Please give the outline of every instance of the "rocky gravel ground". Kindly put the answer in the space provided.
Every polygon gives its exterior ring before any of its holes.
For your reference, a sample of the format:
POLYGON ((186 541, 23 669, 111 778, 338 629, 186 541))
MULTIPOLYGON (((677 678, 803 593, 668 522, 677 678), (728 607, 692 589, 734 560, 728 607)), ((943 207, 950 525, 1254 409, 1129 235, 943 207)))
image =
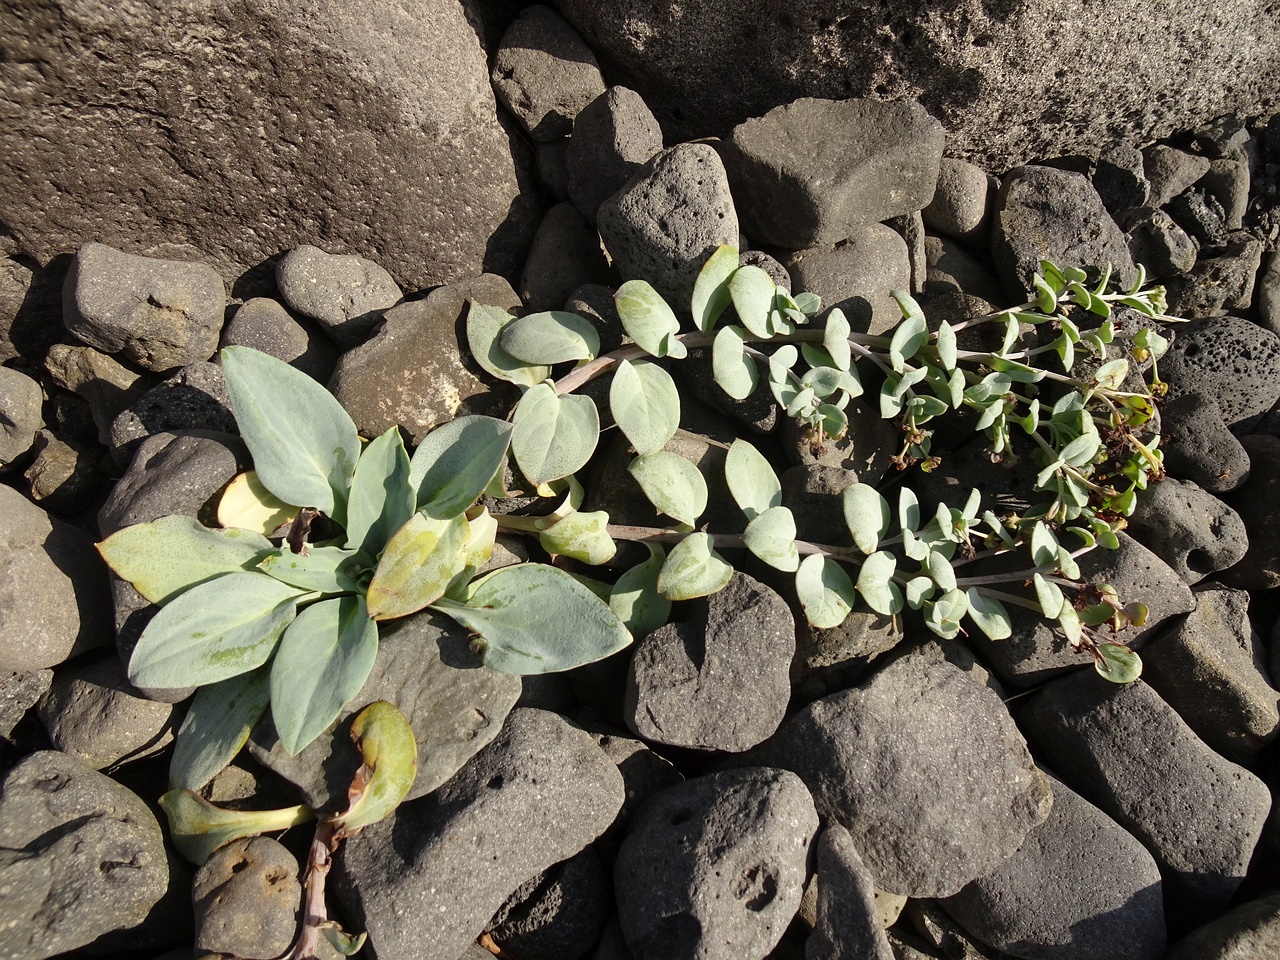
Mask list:
MULTIPOLYGON (((598 325, 604 350, 622 341, 610 294, 623 280, 645 277, 673 303, 687 302, 696 272, 716 245, 733 244, 791 289, 816 292, 862 332, 886 332, 900 316, 889 290, 912 290, 930 318, 962 319, 1024 301, 1037 263, 1110 265, 1125 283, 1142 263, 1184 319, 1159 370, 1171 389, 1161 422, 1169 479, 1152 488, 1115 551, 1087 554, 1080 569, 1151 609, 1129 640, 1143 651, 1144 678, 1126 687, 1106 683, 1037 617, 1016 615, 1013 638, 939 641, 917 624, 859 611, 833 631, 807 628, 790 587, 753 565, 615 658, 563 675, 523 679, 481 667, 453 622, 424 612, 384 630, 376 667, 356 703, 388 698, 407 714, 420 747, 417 782, 398 812, 344 844, 329 882, 336 915, 370 937, 362 955, 380 960, 623 960, 1018 958, 1025 960, 1263 960, 1280 956, 1280 751, 1280 254, 1280 117, 1218 116, 1151 142, 1119 142, 1002 168, 954 155, 945 126, 914 100, 800 98, 709 136, 672 141, 639 92, 607 82, 590 47, 555 11, 529 6, 491 45, 492 91, 537 159, 523 204, 545 210, 520 269, 423 284, 401 265, 299 244, 227 283, 222 260, 142 255, 85 236, 61 261, 7 271, 25 306, 0 321, 0 917, 5 957, 280 956, 298 924, 306 830, 234 842, 197 870, 168 844, 157 804, 188 690, 135 690, 122 667, 155 608, 105 569, 93 544, 122 527, 178 512, 208 521, 223 487, 248 465, 215 352, 234 343, 273 353, 330 387, 366 437, 398 424, 410 443, 460 413, 506 414, 513 400, 457 343, 468 299, 516 310, 571 309, 598 325)), ((742 434, 773 455, 801 529, 830 529, 832 492, 885 477, 896 440, 871 413, 845 439, 816 455, 771 408, 718 396, 704 364, 682 382, 686 422, 668 448, 704 464, 742 434)), ((233 806, 340 805, 354 753, 338 727, 292 758, 264 720, 239 759, 206 789, 211 800, 233 806)), ((960 446, 918 487, 922 502, 977 485, 986 497, 1015 496, 1024 478, 960 446)), ((606 433, 586 485, 597 509, 640 523, 648 507, 606 433)), ((728 496, 713 491, 710 524, 744 525, 728 496)))

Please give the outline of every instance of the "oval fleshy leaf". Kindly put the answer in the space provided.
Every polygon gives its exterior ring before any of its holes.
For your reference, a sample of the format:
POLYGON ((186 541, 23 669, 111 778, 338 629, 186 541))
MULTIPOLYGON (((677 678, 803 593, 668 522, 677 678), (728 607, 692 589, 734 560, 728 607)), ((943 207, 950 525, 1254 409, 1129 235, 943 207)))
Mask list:
POLYGON ((630 280, 621 285, 615 294, 615 303, 625 331, 634 342, 648 353, 656 357, 670 356, 676 359, 683 359, 687 354, 687 348, 677 338, 679 331, 679 322, 671 308, 650 284, 642 280, 630 280))
POLYGON ((852 366, 852 353, 848 338, 851 333, 851 327, 842 310, 834 307, 827 316, 823 342, 823 346, 837 367, 842 370, 850 370, 852 366))
POLYGON ((613 586, 608 601, 611 610, 626 626, 633 637, 640 639, 667 622, 672 606, 671 601, 658 594, 658 579, 666 558, 666 553, 660 545, 647 543, 650 553, 649 559, 625 571, 613 586))
POLYGON ((371 824, 384 818, 396 809, 414 783, 417 771, 417 743, 411 726, 401 711, 387 701, 375 701, 364 708, 354 717, 349 734, 362 755, 362 765, 355 775, 348 791, 351 806, 334 820, 338 837, 346 837, 371 824))
POLYGON ((214 530, 203 526, 195 518, 183 515, 170 515, 149 523, 138 524, 123 528, 97 545, 99 552, 117 575, 133 584, 140 594, 152 603, 164 605, 185 590, 231 572, 252 570, 274 547, 265 537, 245 529, 214 530))
POLYGON ((315 380, 283 361, 247 347, 231 346, 221 350, 221 361, 232 408, 242 437, 250 451, 260 482, 282 501, 301 507, 312 507, 344 524, 347 498, 360 449, 356 427, 337 399, 315 380))
POLYGON ((281 634, 295 616, 297 600, 307 593, 259 573, 235 572, 203 583, 170 600, 148 624, 133 652, 127 673, 134 686, 163 689, 215 683, 252 670, 264 664, 276 647, 281 634))
POLYGON ((756 337, 767 339, 772 335, 769 326, 769 315, 773 308, 776 285, 772 278, 762 269, 753 265, 741 267, 732 275, 729 284, 729 291, 736 311, 744 327, 756 337))
POLYGON ((660 366, 643 360, 633 363, 625 359, 618 364, 610 386, 609 405, 616 423, 639 454, 647 454, 659 451, 678 430, 681 411, 679 392, 670 374, 660 366))
POLYGON ((857 591, 873 610, 884 615, 894 615, 903 609, 904 599, 900 590, 892 578, 896 570, 896 557, 885 550, 871 554, 863 562, 856 584, 857 591))
POLYGON ((757 515, 748 525, 744 534, 744 541, 749 550, 764 562, 783 572, 795 572, 800 564, 800 557, 795 543, 796 533, 794 518, 790 510, 784 506, 774 506, 757 515))
POLYGON ((366 446, 357 463, 348 507, 347 546, 376 556, 397 529, 407 521, 416 508, 414 489, 410 483, 410 462, 398 427, 392 427, 366 446))
POLYGON ((478 635, 486 666, 504 673, 533 674, 564 671, 607 657, 629 645, 632 639, 625 626, 593 592, 564 571, 543 564, 521 564, 499 570, 475 582, 465 605, 447 599, 435 607, 478 635))
POLYGON ((440 426, 427 435, 415 451, 410 463, 409 484, 416 492, 417 507, 436 519, 449 519, 464 512, 475 502, 504 467, 513 432, 512 425, 492 417, 464 416, 440 426))
POLYGON ((999 599, 983 593, 976 587, 971 587, 966 591, 968 600, 969 615, 988 638, 992 640, 1002 640, 1012 636, 1012 620, 1005 606, 999 599))
POLYGON ((616 543, 606 530, 609 520, 608 513, 604 511, 586 512, 575 511, 563 517, 541 532, 539 539, 541 545, 549 554, 569 557, 591 565, 601 565, 612 559, 617 550, 616 543))
POLYGON ((1129 683, 1138 679, 1142 671, 1142 664, 1139 655, 1126 646, 1118 644, 1102 643, 1097 646, 1097 654, 1095 658, 1095 668, 1100 675, 1114 683, 1129 683))
POLYGON ((659 511, 681 522, 692 526, 706 509, 708 492, 705 480, 696 466, 677 454, 663 449, 653 453, 634 458, 627 470, 639 484, 645 495, 659 511))
POLYGON ((504 325, 499 336, 500 346, 510 355, 529 364, 551 365, 569 361, 592 359, 600 353, 599 333, 590 321, 576 313, 561 311, 547 311, 524 316, 504 325))
POLYGON ((368 615, 377 621, 411 614, 434 602, 446 591, 451 581, 466 565, 466 547, 469 537, 469 526, 465 516, 459 515, 447 520, 440 520, 417 513, 392 537, 367 588, 368 615))
POLYGON ((176 737, 169 770, 169 787, 199 790, 230 763, 246 743, 251 731, 266 710, 270 698, 269 669, 263 668, 198 688, 176 737))
POLYGON ((511 451, 521 471, 529 482, 536 486, 571 475, 587 463, 595 449, 599 435, 599 416, 593 400, 585 396, 558 396, 551 385, 543 383, 527 391, 516 407, 511 442, 511 451))
POLYGON ((816 629, 831 629, 840 625, 852 610, 856 601, 854 586, 847 572, 833 559, 816 553, 805 558, 798 568, 796 576, 796 591, 808 623, 816 629))
POLYGON ((284 633, 271 667, 271 709, 273 721, 282 745, 290 755, 296 755, 334 722, 344 706, 358 695, 374 663, 378 647, 378 630, 374 621, 369 618, 364 598, 357 596, 342 596, 318 602, 301 611, 284 633))
POLYGON ((733 399, 741 400, 750 396, 758 386, 760 375, 756 361, 744 351, 745 343, 742 330, 735 325, 728 325, 720 330, 714 338, 712 348, 713 376, 717 384, 733 399))
POLYGON ((763 455, 749 442, 739 439, 732 443, 726 455, 725 472, 727 484, 735 501, 749 520, 782 503, 782 489, 779 479, 763 455))
POLYGON ((701 332, 709 332, 730 302, 729 282, 739 267, 739 252, 734 246, 722 245, 716 249, 701 269, 695 282, 691 302, 691 311, 696 325, 701 332))
POLYGON ((468 348, 479 365, 492 376, 525 387, 532 386, 545 380, 550 374, 550 367, 538 364, 527 364, 508 353, 501 346, 499 340, 503 329, 516 319, 503 308, 482 305, 469 301, 466 328, 468 348))
POLYGON ((271 493, 258 479, 256 471, 251 470, 240 474, 228 485, 219 501, 217 512, 217 521, 223 528, 240 528, 268 537, 297 515, 299 508, 285 503, 271 493))
POLYGON ((355 592, 360 589, 358 581, 363 565, 371 565, 371 559, 367 554, 334 546, 310 547, 307 554, 295 554, 287 547, 271 551, 258 565, 258 569, 275 579, 300 589, 325 593, 355 592))
POLYGON ((714 549, 714 542, 709 534, 698 532, 685 537, 669 553, 658 577, 658 591, 661 596, 672 601, 692 599, 713 594, 724 588, 732 577, 733 569, 714 549))
POLYGON ((888 530, 890 523, 890 508, 884 497, 871 485, 855 481, 842 493, 842 503, 845 520, 856 546, 866 555, 876 553, 880 539, 888 530))

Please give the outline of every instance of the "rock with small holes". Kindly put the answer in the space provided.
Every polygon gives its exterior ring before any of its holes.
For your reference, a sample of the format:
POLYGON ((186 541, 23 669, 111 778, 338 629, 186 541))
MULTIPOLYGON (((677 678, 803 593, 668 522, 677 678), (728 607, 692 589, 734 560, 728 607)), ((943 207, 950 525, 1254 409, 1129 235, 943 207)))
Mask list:
POLYGON ((634 960, 760 960, 776 946, 801 903, 811 842, 820 825, 811 795, 797 776, 785 770, 752 767, 706 775, 672 787, 651 798, 635 816, 615 866, 614 879, 623 934, 634 960))
POLYGON ((520 278, 519 293, 527 312, 560 310, 574 290, 585 284, 608 285, 612 279, 610 268, 602 250, 599 236, 571 203, 565 202, 552 206, 538 227, 520 278))
POLYGON ((941 644, 929 643, 898 656, 859 686, 813 702, 786 721, 775 736, 743 757, 742 762, 794 770, 811 790, 821 815, 845 826, 881 890, 915 897, 947 896, 991 869, 1019 847, 1028 832, 1045 818, 1053 801, 1047 779, 1035 766, 999 695, 992 687, 947 657, 941 644))
POLYGON ((1237 511, 1243 521, 1249 537, 1249 549, 1238 564, 1218 576, 1219 581, 1236 588, 1250 590, 1262 590, 1280 586, 1280 472, 1280 437, 1258 433, 1241 437, 1240 442, 1251 464, 1247 480, 1224 498, 1237 511))
POLYGON ((196 874, 192 886, 196 923, 195 947, 199 951, 226 954, 250 960, 264 960, 283 955, 293 941, 300 910, 302 889, 298 877, 298 864, 292 853, 276 840, 262 835, 234 840, 215 852, 196 874))
POLYGON ((1225 915, 1205 925, 1177 943, 1168 955, 1167 960, 1271 960, 1280 954, 1280 893, 1274 893, 1241 904, 1225 915))
POLYGON ((253 297, 240 306, 222 331, 220 345, 250 347, 282 360, 322 383, 328 382, 337 358, 337 351, 332 341, 313 324, 305 325, 296 319, 276 300, 266 297, 253 297))
POLYGON ((358 697, 345 706, 332 726, 294 756, 281 745, 268 713, 254 730, 247 746, 257 760, 300 788, 309 806, 334 810, 343 807, 353 772, 360 767, 360 755, 348 734, 353 715, 373 700, 395 703, 408 720, 418 745, 418 769, 406 799, 416 798, 437 789, 497 735, 521 693, 521 678, 489 669, 470 648, 467 632, 445 616, 425 611, 381 627, 378 657, 358 697))
POLYGON ((722 149, 734 192, 744 209, 743 230, 756 242, 792 249, 834 244, 873 224, 923 209, 934 198, 944 141, 943 126, 917 103, 905 100, 888 102, 869 98, 834 100, 802 98, 737 125, 722 149))
POLYGON ((683 309, 690 301, 693 285, 704 263, 720 245, 737 245, 739 222, 722 161, 712 146, 694 143, 677 145, 654 156, 617 192, 602 203, 597 214, 597 225, 604 243, 624 280, 645 279, 676 309, 683 309))
POLYGON ((1008 297, 1016 303, 1027 299, 1032 289, 1032 278, 1043 258, 1060 265, 1099 270, 1110 262, 1116 283, 1128 288, 1138 276, 1123 234, 1111 217, 1093 185, 1082 175, 1046 166, 1028 165, 1011 170, 1005 177, 995 205, 992 228, 992 248, 995 265, 1008 297))
POLYGON ((576 855, 552 867, 521 885, 497 911, 487 931, 492 941, 508 955, 525 960, 574 960, 585 955, 596 943, 614 908, 610 879, 604 865, 591 846, 576 855))
POLYGON ((578 114, 566 152, 567 190, 569 198, 590 224, 596 225, 600 206, 628 182, 663 147, 662 132, 657 121, 638 93, 627 88, 614 86, 600 95, 578 114))
POLYGON ((632 815, 651 796, 663 789, 683 781, 684 777, 674 764, 651 749, 641 741, 624 735, 624 732, 598 723, 577 721, 577 725, 591 733, 597 744, 618 767, 625 784, 625 799, 612 824, 593 846, 610 862, 616 855, 617 849, 632 815))
POLYGON ((1223 908, 1242 883, 1271 806, 1270 790, 1255 775, 1215 753, 1145 681, 1126 684, 1110 683, 1090 669, 1052 681, 1033 696, 1022 714, 1023 728, 1061 779, 1143 842, 1161 867, 1166 884, 1166 903, 1183 917, 1208 916, 1223 908))
POLYGON ((784 258, 784 264, 792 276, 796 289, 814 293, 821 296, 824 308, 840 308, 855 332, 878 334, 886 333, 901 320, 902 314, 889 291, 910 289, 911 280, 910 254, 906 243, 897 232, 882 224, 873 224, 852 231, 846 239, 836 245, 801 249, 784 258))
POLYGON ((1166 946, 1165 919, 1160 871, 1144 846, 1109 817, 1058 780, 1051 778, 1054 800, 1048 819, 1029 833, 1021 848, 992 871, 965 886, 960 892, 940 902, 949 914, 974 937, 1015 957, 1033 957, 1037 960, 1161 960, 1166 946))
POLYGON ((1280 333, 1280 253, 1272 253, 1267 257, 1265 269, 1260 271, 1256 284, 1256 303, 1258 310, 1258 322, 1271 331, 1280 333))
POLYGON ((116 417, 111 426, 110 443, 117 461, 123 465, 139 441, 159 433, 192 430, 209 430, 234 434, 238 431, 221 365, 209 362, 200 362, 188 365, 144 394, 116 417))
POLYGON ((216 350, 226 305, 226 290, 218 273, 211 266, 132 255, 97 242, 82 245, 73 259, 65 281, 63 300, 63 320, 67 330, 82 342, 109 354, 118 354, 147 371, 162 372, 208 359, 216 350))
POLYGON ((805 960, 894 960, 894 954, 877 915, 874 879, 862 860, 848 831, 838 824, 830 824, 815 842, 817 898, 815 929, 806 943, 805 960))
POLYGON ((1192 482, 1169 478, 1150 486, 1140 498, 1126 528, 1130 535, 1156 553, 1189 584, 1197 583, 1209 575, 1228 568, 1239 562, 1248 549, 1248 538, 1244 523, 1237 512, 1225 503, 1192 482))
POLYGON ((1206 157, 1163 144, 1156 144, 1143 150, 1143 170, 1150 187, 1149 204, 1154 207, 1162 207, 1197 181, 1210 170, 1210 161, 1206 157))
POLYGON ((630 729, 652 742, 704 750, 743 751, 769 737, 782 721, 790 695, 788 674, 795 646, 795 622, 785 601, 772 589, 741 572, 735 572, 724 590, 694 602, 686 620, 663 625, 638 642, 629 668, 624 714, 630 729))
POLYGON ((1142 676, 1206 743, 1227 758, 1246 765, 1252 763, 1260 750, 1280 735, 1280 693, 1270 684, 1262 643, 1248 617, 1249 593, 1210 583, 1196 589, 1197 608, 1149 643, 1142 676))
POLYGON ((1168 313, 1189 319, 1220 316, 1230 310, 1245 311, 1252 305, 1255 277, 1260 267, 1263 248, 1261 242, 1242 232, 1233 235, 1215 256, 1201 257, 1187 273, 1171 277, 1167 280, 1168 313))
POLYGON ((1167 403, 1162 412, 1163 427, 1161 448, 1165 468, 1170 476, 1192 481, 1208 492, 1222 494, 1234 491, 1247 481, 1250 475, 1250 460, 1242 444, 1227 427, 1216 399, 1207 392, 1190 391, 1167 403))
POLYGON ((1232 425, 1266 412, 1280 399, 1280 336, 1244 318, 1225 316, 1200 320, 1177 328, 1175 340, 1159 363, 1160 377, 1169 384, 1170 400, 1192 392, 1207 393, 1216 399, 1225 423, 1232 425))
POLYGON ((534 5, 524 8, 504 33, 495 56, 491 76, 494 90, 503 106, 511 112, 536 142, 555 141, 572 133, 575 119, 581 110, 606 90, 595 56, 569 24, 548 6, 534 5))
POLYGON ((940 162, 937 184, 933 199, 921 212, 925 226, 931 230, 945 234, 959 241, 980 246, 985 243, 989 228, 991 199, 994 192, 991 188, 992 178, 977 165, 957 158, 943 157, 940 162))
POLYGON ((159 822, 140 798, 116 782, 57 750, 31 753, 8 772, 0 786, 0 890, 4 891, 5 956, 18 960, 40 960, 77 949, 109 933, 142 925, 169 887, 169 867, 159 822))
POLYGON ((621 773, 586 732, 571 726, 557 715, 531 708, 512 712, 499 736, 434 793, 403 803, 389 816, 346 841, 334 860, 333 887, 357 929, 368 930, 370 948, 380 960, 459 957, 519 885, 580 851, 611 823, 622 803, 624 790, 621 773))
POLYGON ((402 291, 388 272, 376 263, 360 256, 330 254, 314 246, 302 245, 289 251, 276 265, 276 283, 286 305, 294 312, 318 321, 340 349, 348 349, 362 343, 382 319, 383 313, 402 298, 402 291))

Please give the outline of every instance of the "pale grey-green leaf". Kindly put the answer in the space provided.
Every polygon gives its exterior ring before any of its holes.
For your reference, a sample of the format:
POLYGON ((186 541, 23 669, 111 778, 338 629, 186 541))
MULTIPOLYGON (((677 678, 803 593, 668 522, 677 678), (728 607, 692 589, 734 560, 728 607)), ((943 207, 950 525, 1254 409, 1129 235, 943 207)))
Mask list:
POLYGON ((415 451, 410 464, 409 483, 416 491, 416 506, 437 519, 447 519, 465 512, 503 469, 513 430, 512 425, 492 417, 466 416, 452 420, 429 433, 415 451))
POLYGON ((591 322, 577 313, 562 311, 547 311, 526 315, 505 325, 499 336, 499 344, 508 354, 528 364, 549 365, 570 361, 591 359, 598 355, 600 350, 599 334, 591 322))
POLYGON ((892 615, 901 611, 904 604, 902 593, 892 578, 896 570, 896 557, 887 551, 880 551, 870 555, 863 561, 856 584, 857 591, 873 610, 884 615, 892 615))
POLYGON ((414 489, 410 482, 410 462, 398 427, 392 427, 365 447, 357 463, 348 507, 347 546, 376 556, 394 532, 408 520, 416 508, 414 489))
POLYGON ((713 594, 724 588, 732 577, 733 569, 714 549, 714 541, 708 533, 698 532, 684 537, 668 554, 658 578, 658 591, 661 596, 672 601, 692 599, 713 594))
POLYGON ((531 484, 537 485, 571 475, 587 463, 595 449, 600 430, 598 410, 589 396, 558 396, 552 386, 544 383, 531 388, 521 399, 515 410, 511 450, 521 471, 531 484))
POLYGON ((660 450, 675 433, 679 427, 681 408, 678 390, 670 374, 659 365, 641 360, 634 363, 624 360, 619 363, 612 380, 609 397, 610 409, 617 424, 639 454, 648 454, 660 450))
POLYGON ((502 330, 516 319, 503 308, 477 304, 469 300, 466 324, 468 348, 478 363, 485 371, 498 378, 526 388, 545 380, 550 374, 550 367, 539 364, 527 364, 506 352, 499 344, 502 330))
POLYGON ((728 325, 720 330, 714 338, 712 348, 713 376, 717 384, 733 399, 741 400, 751 395, 757 388, 759 381, 759 371, 756 361, 744 351, 745 342, 741 329, 734 325, 728 325))
POLYGON ((706 482, 697 467, 682 457, 670 451, 661 450, 634 458, 628 469, 652 504, 661 512, 683 523, 693 525, 706 508, 708 496, 706 482))
POLYGON ((759 267, 750 265, 741 267, 733 274, 729 284, 729 290, 734 307, 742 323, 755 337, 770 338, 769 315, 773 308, 776 285, 772 278, 759 267))
POLYGON ((676 338, 679 331, 679 322, 671 308, 650 284, 642 280, 630 280, 621 285, 615 294, 615 304, 625 331, 637 345, 655 357, 671 356, 675 359, 683 359, 687 354, 687 348, 676 338))
POLYGON ((642 638, 668 621, 672 602, 658 593, 658 579, 667 556, 661 545, 649 544, 650 558, 624 572, 613 586, 608 603, 612 611, 626 626, 634 638, 642 638))
POLYGON ((883 496, 871 485, 855 481, 842 493, 842 503, 845 520, 857 547, 865 554, 872 554, 876 552, 881 537, 887 532, 890 522, 890 508, 883 496))
POLYGON ((749 550, 767 564, 785 572, 795 572, 801 563, 796 544, 796 527, 791 510, 784 506, 775 506, 764 511, 750 521, 744 533, 744 541, 749 550))
POLYGON ((734 500, 749 520, 782 502, 780 481, 768 462, 750 442, 739 439, 732 443, 726 456, 725 469, 726 481, 734 500))
POLYGON ((831 629, 840 625, 854 607, 856 599, 854 586, 847 573, 834 559, 816 554, 808 556, 799 566, 796 575, 796 591, 807 621, 812 626, 818 629, 831 629))
POLYGON ((988 595, 975 587, 971 587, 966 591, 969 615, 988 638, 992 640, 1002 640, 1012 636, 1012 622, 1009 613, 999 599, 988 595))
POLYGON ((193 698, 176 736, 169 769, 170 788, 200 789, 231 762, 247 741, 250 732, 266 710, 270 698, 269 669, 264 667, 200 688, 193 698))
POLYGON ((695 323, 700 331, 709 332, 731 300, 729 289, 729 283, 739 264, 739 251, 730 245, 722 245, 716 249, 701 269, 695 281, 691 302, 691 310, 695 323))

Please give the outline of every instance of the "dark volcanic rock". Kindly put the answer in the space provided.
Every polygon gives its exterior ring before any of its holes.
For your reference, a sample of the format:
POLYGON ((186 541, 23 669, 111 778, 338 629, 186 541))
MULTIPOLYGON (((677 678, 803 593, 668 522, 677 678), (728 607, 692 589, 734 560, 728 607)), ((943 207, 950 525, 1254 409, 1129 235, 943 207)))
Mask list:
POLYGON ((1207 924, 1176 944, 1166 960, 1268 960, 1280 954, 1280 894, 1272 894, 1240 905, 1224 916, 1207 924))
POLYGON ((1162 207, 1191 186, 1210 170, 1211 162, 1208 158, 1163 144, 1156 144, 1143 150, 1144 174, 1150 186, 1149 204, 1153 207, 1162 207))
POLYGON ((232 434, 238 432, 225 379, 220 365, 208 362, 196 362, 188 365, 144 394, 116 417, 111 426, 110 439, 116 457, 127 459, 128 453, 140 440, 157 434, 193 430, 206 430, 232 434))
POLYGON ((840 244, 799 250, 786 257, 784 263, 792 276, 796 289, 817 294, 822 298, 824 309, 840 308, 855 332, 885 333, 901 320, 902 314, 889 291, 909 289, 911 282, 911 265, 907 244, 897 232, 882 224, 874 224, 857 230, 840 244))
POLYGON ((1128 533, 1163 559, 1189 584, 1194 584, 1211 574, 1231 567, 1244 556, 1248 548, 1247 532, 1239 514, 1216 497, 1191 482, 1168 478, 1150 486, 1139 499, 1134 514, 1129 518, 1128 533))
POLYGON ((988 230, 993 180, 981 167, 955 158, 943 157, 940 163, 937 185, 932 201, 920 212, 927 228, 965 242, 984 244, 988 230))
POLYGON ((1047 779, 1036 769, 997 692, 971 678, 943 656, 941 648, 931 643, 896 660, 858 687, 815 701, 785 723, 776 735, 747 756, 746 761, 794 770, 809 785, 820 813, 846 826, 880 889, 912 896, 945 896, 993 868, 1021 845, 1027 832, 1044 819, 1053 803, 1047 779))
POLYGON ((623 801, 623 778, 586 733, 544 711, 523 709, 511 714, 501 734, 445 785, 428 796, 400 805, 392 816, 369 827, 344 844, 335 861, 336 892, 360 928, 369 931, 369 946, 378 960, 459 957, 518 886, 558 862, 576 854, 608 826, 623 801))
POLYGON ((625 185, 647 161, 663 148, 661 129, 640 95, 627 88, 614 86, 609 89, 581 111, 574 123, 573 135, 566 150, 567 192, 570 199, 590 224, 595 224, 601 204, 625 185))
POLYGON ((760 960, 776 945, 801 903, 810 843, 819 826, 812 797, 798 777, 783 770, 750 767, 711 774, 668 788, 650 799, 636 815, 618 856, 614 875, 623 933, 635 960, 760 960))
POLYGON ((547 212, 536 233, 520 278, 519 291, 527 312, 562 309, 566 301, 577 288, 584 285, 609 285, 613 278, 596 230, 588 224, 572 203, 564 202, 554 206, 547 212))
POLYGON ((628 673, 625 714, 628 725, 639 735, 654 742, 692 748, 740 752, 764 740, 776 730, 784 715, 790 692, 788 674, 795 647, 795 624, 785 601, 770 588, 737 571, 725 589, 697 602, 692 620, 663 625, 638 642, 628 673))
POLYGON ((1271 113, 1277 81, 1272 11, 1249 0, 1227 0, 1206 17, 1202 9, 1176 4, 1123 0, 1081 17, 1078 5, 1064 0, 962 0, 958 2, 882 0, 797 0, 782 6, 771 0, 753 0, 730 6, 699 4, 642 6, 628 0, 562 0, 559 6, 613 75, 641 92, 674 138, 726 134, 734 124, 800 97, 916 98, 947 127, 949 152, 1001 171, 1031 158, 1099 150, 1112 142, 1149 143, 1234 110, 1249 117, 1271 113), (1146 48, 1124 38, 1160 37, 1146 48))
POLYGON ((831 100, 801 99, 737 126, 722 152, 736 201, 743 209, 742 228, 754 241, 791 249, 831 244, 853 235, 858 229, 926 207, 934 195, 944 141, 943 127, 917 103, 905 101, 887 103, 869 99, 831 100))
POLYGON ((1280 586, 1280 500, 1280 438, 1265 434, 1253 434, 1240 438, 1251 464, 1248 480, 1232 492, 1227 499, 1243 520, 1249 537, 1249 549, 1240 562, 1219 576, 1222 582, 1239 589, 1258 590, 1280 586))
POLYGON ((1030 738, 1062 779, 1141 840, 1162 867, 1166 879, 1186 901, 1178 906, 1202 916, 1224 906, 1242 882, 1271 805, 1270 791, 1257 777, 1212 751, 1153 689, 1141 680, 1125 685, 1112 684, 1090 670, 1050 682, 1033 697, 1021 718, 1030 738))
POLYGON ((848 831, 837 823, 826 828, 815 843, 817 896, 816 922, 814 930, 806 944, 805 957, 810 960, 893 960, 894 955, 877 915, 874 879, 859 855, 848 831))
POLYGON ((610 878, 595 849, 588 847, 576 855, 522 884, 499 909, 486 932, 501 949, 522 960, 573 960, 586 954, 596 943, 614 907, 610 878))
POLYGON ((192 244, 227 280, 285 249, 307 242, 371 257, 410 288, 422 288, 491 269, 514 274, 537 219, 536 202, 518 181, 532 178, 529 151, 499 123, 484 50, 471 16, 479 6, 447 0, 357 0, 339 7, 315 0, 292 4, 148 0, 123 6, 75 0, 55 8, 0 10, 2 112, 7 118, 6 160, 0 178, 0 214, 18 249, 42 263, 89 238, 163 256, 163 245, 192 244))
POLYGON ((1228 316, 1206 319, 1178 326, 1171 348, 1159 362, 1160 375, 1169 385, 1170 400, 1194 391, 1207 393, 1216 399, 1225 421, 1229 426, 1268 411, 1280 397, 1280 337, 1259 325, 1238 317, 1228 316))
POLYGON ((314 246, 302 245, 289 251, 276 265, 276 282, 284 302, 297 313, 317 321, 341 349, 349 349, 363 342, 382 319, 383 313, 402 299, 402 291, 388 272, 375 262, 359 256, 330 254, 314 246))
POLYGON ((298 864, 293 855, 276 840, 263 836, 236 839, 218 850, 196 873, 191 892, 196 914, 196 950, 228 954, 248 960, 265 960, 282 955, 292 943, 301 906, 302 888, 298 878, 298 864))
POLYGON ((322 383, 327 382, 337 359, 337 351, 332 341, 313 326, 305 326, 294 318, 278 301, 265 297, 255 297, 245 302, 222 330, 220 346, 240 345, 253 348, 285 361, 322 383))
POLYGON ((942 902, 943 907, 973 936, 1016 957, 1033 957, 1037 960, 1159 960, 1164 954, 1166 939, 1161 877, 1158 867, 1142 844, 1096 807, 1053 778, 1054 805, 1047 820, 1030 832, 1020 849, 991 872, 942 902))
POLYGON ((1216 399, 1209 393, 1192 391, 1168 402, 1162 411, 1162 449, 1165 466, 1170 475, 1195 482, 1205 490, 1217 494, 1233 491, 1245 483, 1251 473, 1249 457, 1241 443, 1227 428, 1216 399))

